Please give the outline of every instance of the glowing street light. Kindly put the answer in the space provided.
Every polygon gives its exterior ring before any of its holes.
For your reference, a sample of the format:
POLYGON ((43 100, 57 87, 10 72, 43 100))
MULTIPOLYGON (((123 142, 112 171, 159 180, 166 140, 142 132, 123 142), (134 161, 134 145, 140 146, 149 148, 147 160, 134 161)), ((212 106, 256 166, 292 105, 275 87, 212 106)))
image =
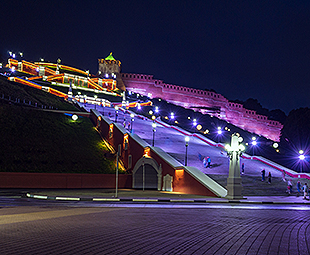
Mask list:
POLYGON ((238 199, 242 198, 242 183, 240 175, 240 158, 245 148, 243 144, 241 144, 242 140, 240 136, 236 134, 233 134, 231 138, 231 144, 227 144, 225 147, 229 156, 230 161, 229 168, 229 175, 227 179, 227 196, 225 196, 229 199, 238 199))
POLYGON ((216 131, 217 135, 216 134, 217 138, 217 141, 218 143, 221 142, 221 137, 223 133, 222 129, 219 125, 217 128, 217 133, 216 131))
POLYGON ((117 106, 115 106, 115 122, 117 122, 118 115, 118 111, 119 107, 117 106))
POLYGON ((96 110, 97 100, 97 95, 94 95, 95 101, 95 108, 96 110))
POLYGON ((252 147, 253 150, 252 151, 254 157, 254 153, 255 147, 257 144, 256 137, 253 136, 252 139, 252 143, 251 141, 252 147))
POLYGON ((156 130, 156 126, 157 126, 155 122, 152 123, 153 133, 152 146, 154 146, 155 134, 156 130))
POLYGON ((133 128, 133 124, 135 115, 132 113, 130 114, 131 120, 131 127, 130 132, 132 132, 133 128))
POLYGON ((299 157, 300 161, 300 171, 302 174, 303 170, 303 161, 305 158, 304 151, 303 150, 299 150, 299 155, 300 153, 299 157))
POLYGON ((185 145, 186 149, 185 158, 185 166, 187 166, 187 159, 188 145, 190 138, 189 136, 185 136, 185 145))

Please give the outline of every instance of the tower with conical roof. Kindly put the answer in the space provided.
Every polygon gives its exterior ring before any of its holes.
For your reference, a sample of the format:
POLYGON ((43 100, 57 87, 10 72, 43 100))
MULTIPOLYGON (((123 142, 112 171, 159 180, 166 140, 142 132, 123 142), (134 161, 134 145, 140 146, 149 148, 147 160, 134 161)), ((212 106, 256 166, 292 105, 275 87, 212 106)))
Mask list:
POLYGON ((99 65, 99 76, 103 78, 109 78, 113 75, 119 74, 121 70, 121 62, 113 57, 112 52, 104 59, 98 59, 99 65))
POLYGON ((98 59, 99 66, 98 71, 99 78, 108 79, 113 78, 111 79, 116 79, 117 83, 117 88, 118 88, 124 91, 126 90, 120 74, 121 70, 121 62, 113 57, 112 52, 104 59, 98 59))

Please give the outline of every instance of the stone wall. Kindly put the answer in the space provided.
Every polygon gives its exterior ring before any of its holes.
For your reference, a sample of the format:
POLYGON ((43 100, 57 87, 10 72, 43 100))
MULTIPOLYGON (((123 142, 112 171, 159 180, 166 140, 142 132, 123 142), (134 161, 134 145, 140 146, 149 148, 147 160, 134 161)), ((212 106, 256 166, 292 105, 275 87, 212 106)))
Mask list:
POLYGON ((164 83, 162 80, 153 79, 153 75, 122 73, 122 78, 127 90, 152 98, 161 98, 171 103, 187 108, 197 108, 200 112, 214 116, 224 120, 247 131, 263 136, 274 141, 280 141, 280 133, 283 126, 280 122, 268 119, 267 116, 259 115, 255 111, 246 109, 240 104, 231 102, 220 94, 214 92, 169 84, 164 83))

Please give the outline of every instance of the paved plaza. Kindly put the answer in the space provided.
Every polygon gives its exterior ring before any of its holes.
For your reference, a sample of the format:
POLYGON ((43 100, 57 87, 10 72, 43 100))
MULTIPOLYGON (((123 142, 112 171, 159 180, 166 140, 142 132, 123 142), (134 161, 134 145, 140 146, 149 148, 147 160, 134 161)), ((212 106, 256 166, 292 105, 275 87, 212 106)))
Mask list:
POLYGON ((132 207, 82 207, 75 206, 69 207, 42 204, 42 206, 6 207, 0 209, 0 253, 6 255, 15 254, 222 254, 309 254, 310 227, 308 210, 286 210, 274 208, 266 208, 259 210, 251 208, 242 208, 232 205, 230 207, 220 206, 213 208, 161 208, 157 206, 136 208, 132 207))

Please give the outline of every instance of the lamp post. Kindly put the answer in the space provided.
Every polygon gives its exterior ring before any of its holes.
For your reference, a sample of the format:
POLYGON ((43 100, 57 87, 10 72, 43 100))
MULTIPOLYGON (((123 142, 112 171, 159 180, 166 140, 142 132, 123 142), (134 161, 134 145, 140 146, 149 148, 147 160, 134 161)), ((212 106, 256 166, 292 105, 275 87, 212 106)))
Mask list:
POLYGON ((300 161, 300 171, 302 174, 303 170, 303 161, 305 158, 304 151, 303 150, 299 150, 299 155, 300 153, 299 157, 300 161))
POLYGON ((154 142, 156 129, 156 123, 154 122, 152 123, 153 133, 152 146, 154 146, 154 142))
POLYGON ((117 106, 115 106, 115 122, 117 122, 118 115, 118 111, 119 107, 117 106))
POLYGON ((95 101, 95 108, 96 110, 97 100, 97 95, 94 95, 95 101))
POLYGON ((218 143, 222 140, 220 139, 223 132, 220 126, 217 128, 217 139, 218 137, 217 141, 218 143))
POLYGON ((188 147, 188 143, 190 139, 190 137, 189 136, 185 136, 185 145, 186 149, 185 158, 185 166, 187 166, 187 157, 188 147))
POLYGON ((252 154, 254 157, 254 153, 255 147, 257 144, 256 137, 253 136, 252 139, 252 143, 251 141, 252 147, 252 154))
POLYGON ((130 132, 132 132, 133 128, 134 116, 136 116, 132 113, 130 114, 131 120, 131 125, 130 132))
POLYGON ((231 199, 238 199, 243 198, 242 193, 241 195, 242 187, 240 173, 240 157, 245 148, 241 143, 244 140, 236 134, 232 134, 231 141, 231 145, 227 144, 225 147, 229 156, 230 161, 229 168, 229 175, 227 179, 227 193, 226 198, 231 199))

